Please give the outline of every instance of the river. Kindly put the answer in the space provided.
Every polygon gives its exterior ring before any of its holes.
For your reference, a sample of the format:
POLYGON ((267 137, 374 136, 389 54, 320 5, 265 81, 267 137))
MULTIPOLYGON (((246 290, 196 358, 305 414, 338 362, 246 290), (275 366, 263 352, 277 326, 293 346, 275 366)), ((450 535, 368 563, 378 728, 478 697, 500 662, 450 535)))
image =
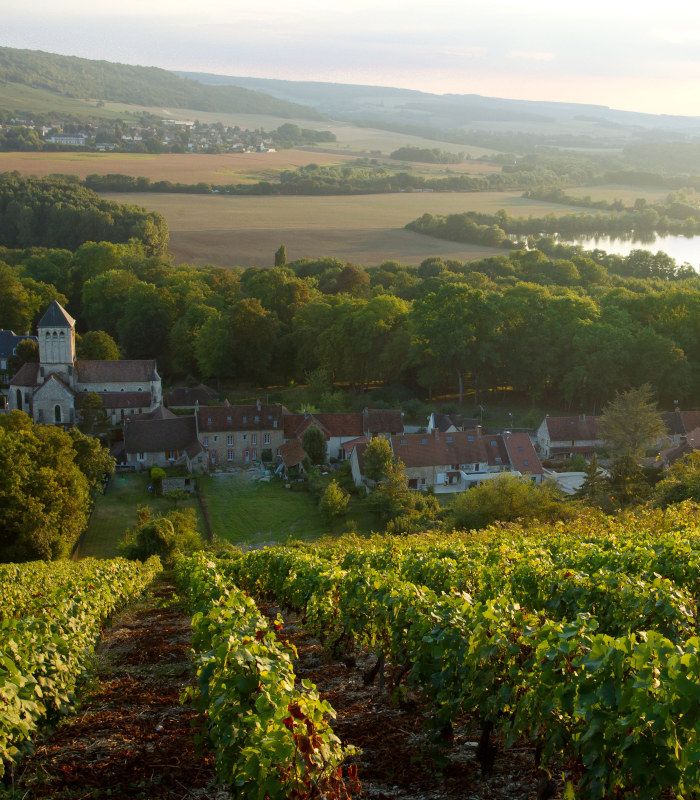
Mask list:
POLYGON ((687 263, 700 272, 700 235, 689 237, 674 235, 658 235, 645 240, 640 240, 613 238, 607 236, 593 237, 582 237, 574 239, 560 239, 562 243, 579 245, 587 250, 600 249, 610 253, 625 256, 634 250, 643 249, 653 252, 663 251, 671 257, 679 264, 687 263))

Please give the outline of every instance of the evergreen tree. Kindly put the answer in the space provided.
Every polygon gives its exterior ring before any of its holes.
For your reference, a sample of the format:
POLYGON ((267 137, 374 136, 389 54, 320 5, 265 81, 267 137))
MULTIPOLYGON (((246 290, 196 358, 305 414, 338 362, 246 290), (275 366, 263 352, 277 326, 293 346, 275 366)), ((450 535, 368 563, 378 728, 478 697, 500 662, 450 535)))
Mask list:
POLYGON ((601 500, 604 495, 609 489, 609 482, 600 471, 597 456, 594 454, 590 462, 585 469, 586 476, 582 485, 576 493, 576 498, 583 499, 596 503, 601 500))
POLYGON ((324 435, 321 430, 312 424, 303 435, 302 445, 312 465, 320 465, 326 463, 327 451, 326 440, 324 435))
POLYGON ((287 263, 287 253, 285 244, 281 244, 277 251, 275 253, 274 265, 277 267, 284 267, 287 263))

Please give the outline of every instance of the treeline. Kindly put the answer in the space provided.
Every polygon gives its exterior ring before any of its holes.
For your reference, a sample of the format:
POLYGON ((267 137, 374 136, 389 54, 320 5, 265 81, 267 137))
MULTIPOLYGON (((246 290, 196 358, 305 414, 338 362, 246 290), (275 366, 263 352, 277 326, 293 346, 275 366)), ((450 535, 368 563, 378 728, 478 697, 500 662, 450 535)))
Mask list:
POLYGON ((457 154, 437 148, 423 148, 412 146, 405 146, 399 148, 391 153, 390 157, 396 160, 438 164, 458 164, 464 162, 464 152, 457 153, 457 154))
POLYGON ((116 174, 101 175, 93 174, 86 177, 84 184, 95 191, 126 192, 166 192, 196 194, 219 193, 233 195, 340 195, 394 193, 418 191, 443 192, 469 192, 511 190, 520 190, 551 180, 553 176, 533 173, 471 175, 463 174, 437 178, 429 178, 391 170, 371 165, 322 166, 311 164, 297 169, 281 172, 278 182, 262 181, 252 184, 185 184, 168 181, 155 181, 145 178, 116 174))
POLYGON ((610 236, 618 238, 650 237, 656 234, 670 234, 692 236, 700 233, 700 209, 680 202, 673 202, 662 205, 643 205, 617 213, 605 214, 549 214, 543 217, 512 217, 503 209, 494 214, 468 212, 444 216, 425 214, 405 226, 410 230, 445 240, 486 245, 491 240, 496 243, 491 246, 514 247, 514 240, 521 237, 555 235, 568 239, 590 236, 610 236))
POLYGON ((336 135, 330 131, 304 128, 291 123, 285 123, 274 130, 271 135, 276 144, 282 147, 290 147, 323 143, 330 143, 338 141, 336 135))
POLYGON ((102 330, 116 341, 126 358, 156 358, 167 379, 230 380, 257 385, 279 385, 306 380, 310 372, 328 378, 324 407, 343 409, 332 387, 339 384, 362 389, 376 382, 403 388, 404 394, 473 389, 480 393, 508 386, 525 396, 578 407, 598 407, 620 390, 650 382, 664 403, 690 401, 700 390, 700 279, 677 270, 672 260, 641 251, 624 258, 552 245, 556 252, 516 250, 496 257, 466 263, 429 259, 417 268, 389 262, 373 268, 358 267, 333 259, 305 260, 270 269, 230 270, 171 265, 166 259, 149 257, 138 246, 89 242, 72 253, 64 250, 7 250, 0 252, 1 280, 0 327, 31 328, 39 311, 36 301, 24 303, 24 320, 17 320, 18 299, 32 287, 62 295, 79 323, 79 332, 102 330))
POLYGON ((167 252, 169 233, 164 219, 160 214, 135 206, 119 204, 102 199, 93 191, 75 181, 55 178, 27 178, 15 173, 2 173, 0 177, 0 245, 8 248, 41 247, 53 247, 73 249, 88 241, 105 241, 126 243, 134 238, 142 245, 146 254, 157 255, 167 252))

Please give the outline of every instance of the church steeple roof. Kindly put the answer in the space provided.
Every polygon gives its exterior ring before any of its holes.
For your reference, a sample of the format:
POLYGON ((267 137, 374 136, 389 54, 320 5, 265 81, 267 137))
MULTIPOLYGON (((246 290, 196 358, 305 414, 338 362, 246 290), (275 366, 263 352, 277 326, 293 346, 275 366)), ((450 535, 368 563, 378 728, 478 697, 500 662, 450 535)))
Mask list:
POLYGON ((54 327, 58 328, 62 327, 75 328, 75 321, 61 305, 58 301, 54 300, 50 305, 42 317, 38 324, 38 328, 47 327, 54 327))

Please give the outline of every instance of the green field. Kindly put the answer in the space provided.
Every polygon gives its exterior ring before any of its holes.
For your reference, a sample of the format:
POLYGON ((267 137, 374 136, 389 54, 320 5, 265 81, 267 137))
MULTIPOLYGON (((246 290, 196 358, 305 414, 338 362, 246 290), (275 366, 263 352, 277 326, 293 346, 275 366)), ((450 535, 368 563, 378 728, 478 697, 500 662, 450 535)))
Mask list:
MULTIPOLYGON (((117 555, 118 545, 126 530, 136 522, 138 506, 148 505, 158 514, 166 513, 174 508, 172 501, 161 497, 156 497, 147 490, 149 479, 147 473, 114 474, 104 495, 98 497, 86 532, 80 545, 79 556, 107 558, 117 555)), ((197 500, 195 498, 178 504, 178 508, 194 507, 200 516, 200 530, 204 531, 197 500)))
POLYGON ((589 196, 593 200, 613 201, 619 199, 628 204, 633 203, 636 198, 644 198, 649 201, 657 201, 665 198, 669 193, 669 189, 653 187, 639 187, 616 184, 605 184, 593 186, 585 186, 566 189, 566 193, 572 196, 583 197, 589 196))
POLYGON ((0 109, 15 112, 44 113, 55 112, 85 118, 92 118, 97 117, 111 119, 118 119, 133 115, 133 107, 125 106, 122 111, 107 106, 98 107, 96 100, 74 98, 20 84, 0 82, 0 109))
POLYGON ((387 260, 416 264, 431 256, 464 260, 481 258, 505 252, 494 248, 444 241, 405 230, 405 224, 425 213, 448 214, 474 210, 493 213, 502 207, 515 216, 559 214, 580 210, 573 207, 523 198, 520 192, 475 192, 471 193, 414 193, 343 196, 234 196, 163 194, 105 194, 117 202, 136 203, 165 215, 171 234, 170 249, 177 263, 210 264, 221 266, 267 266, 272 264, 274 251, 284 241, 290 259, 309 257, 332 256, 355 263, 371 265, 387 260))
POLYGON ((358 532, 365 533, 377 526, 375 517, 364 501, 353 498, 347 520, 341 520, 330 526, 324 521, 313 498, 307 492, 287 490, 282 482, 274 479, 269 483, 253 481, 243 474, 221 474, 199 478, 199 484, 206 501, 210 520, 215 535, 235 544, 259 545, 293 539, 311 540, 329 533, 337 533, 347 530, 347 522, 353 523, 358 532))

